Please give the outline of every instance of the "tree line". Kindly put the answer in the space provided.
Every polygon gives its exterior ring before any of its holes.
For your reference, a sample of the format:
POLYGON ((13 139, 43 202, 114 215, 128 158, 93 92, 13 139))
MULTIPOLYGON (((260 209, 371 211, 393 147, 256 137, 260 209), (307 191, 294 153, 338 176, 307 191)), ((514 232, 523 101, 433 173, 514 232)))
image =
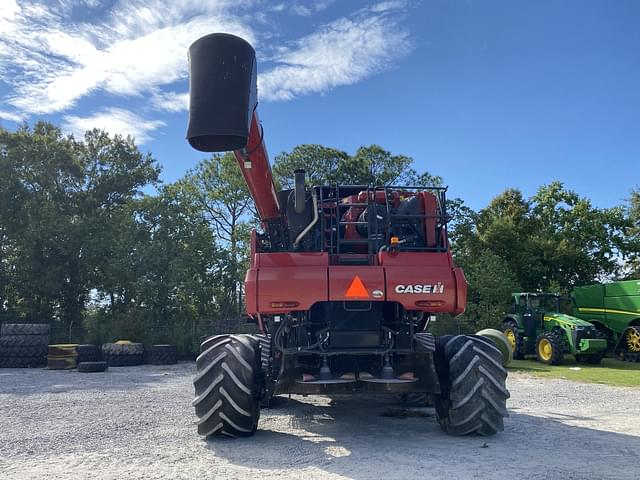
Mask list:
MULTIPOLYGON (((132 139, 93 130, 80 140, 65 135, 53 124, 40 122, 31 127, 24 125, 14 133, 0 128, 0 322, 51 322, 55 341, 86 341, 98 343, 124 338, 153 343, 174 342, 184 354, 195 351, 201 335, 248 328, 239 321, 242 308, 242 281, 248 262, 248 235, 257 224, 253 204, 233 155, 211 155, 173 184, 159 182, 160 167, 150 154, 142 154, 132 139)), ((463 316, 466 329, 496 324, 512 290, 549 290, 567 292, 573 285, 640 275, 640 190, 633 190, 625 204, 612 208, 599 208, 558 182, 540 187, 534 196, 526 199, 519 190, 509 189, 492 200, 488 206, 476 212, 456 198, 449 200, 450 235, 456 262, 464 268, 470 285, 468 312, 463 316)), ((274 158, 273 173, 280 188, 291 187, 293 170, 304 167, 310 184, 401 184, 415 186, 442 185, 443 178, 416 170, 412 158, 393 154, 376 145, 361 147, 353 154, 318 145, 301 145, 274 158)), ((438 327, 449 330, 457 320, 444 319, 438 327)))

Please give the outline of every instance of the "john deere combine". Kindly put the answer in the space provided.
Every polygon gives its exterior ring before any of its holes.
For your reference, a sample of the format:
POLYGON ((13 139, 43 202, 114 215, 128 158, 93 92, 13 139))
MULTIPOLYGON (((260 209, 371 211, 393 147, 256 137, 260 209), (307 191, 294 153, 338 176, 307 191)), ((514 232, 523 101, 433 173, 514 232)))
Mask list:
POLYGON ((561 308, 563 299, 558 294, 542 293, 513 293, 513 301, 512 312, 504 316, 503 323, 503 330, 510 342, 513 349, 513 355, 515 359, 521 359, 528 354, 535 354, 539 361, 548 364, 557 365, 561 363, 565 353, 573 354, 578 362, 598 364, 606 353, 607 342, 593 324, 581 319, 563 313, 561 308))
POLYGON ((589 321, 606 337, 616 358, 622 360, 640 362, 640 279, 587 286, 575 288, 572 293, 573 307, 573 315, 589 321))

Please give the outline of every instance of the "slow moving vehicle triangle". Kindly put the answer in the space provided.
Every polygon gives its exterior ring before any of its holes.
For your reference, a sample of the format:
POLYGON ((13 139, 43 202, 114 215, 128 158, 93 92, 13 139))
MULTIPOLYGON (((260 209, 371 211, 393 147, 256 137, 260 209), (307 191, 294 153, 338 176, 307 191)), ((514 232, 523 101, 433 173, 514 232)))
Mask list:
POLYGON ((369 298, 369 293, 359 276, 355 275, 352 281, 345 294, 345 297, 350 298, 369 298))

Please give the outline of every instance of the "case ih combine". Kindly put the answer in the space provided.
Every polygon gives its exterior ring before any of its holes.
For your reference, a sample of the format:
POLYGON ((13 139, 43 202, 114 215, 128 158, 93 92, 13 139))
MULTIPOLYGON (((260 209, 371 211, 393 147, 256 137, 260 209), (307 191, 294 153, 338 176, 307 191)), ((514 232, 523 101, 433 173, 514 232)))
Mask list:
POLYGON ((257 111, 256 62, 254 49, 243 39, 227 34, 210 34, 190 46, 190 114, 187 138, 195 149, 205 152, 233 151, 260 216, 263 232, 251 235, 251 263, 245 279, 246 313, 257 322, 261 335, 228 334, 211 337, 202 342, 194 383, 198 433, 207 436, 250 436, 256 431, 261 408, 275 394, 427 393, 433 397, 442 430, 453 435, 477 434, 490 435, 502 430, 508 394, 501 353, 490 340, 475 336, 447 336, 436 338, 427 332, 430 316, 440 313, 462 314, 466 299, 466 283, 462 270, 454 266, 447 237, 447 218, 444 188, 421 189, 404 186, 339 185, 307 186, 304 171, 295 171, 295 189, 276 191, 257 111))

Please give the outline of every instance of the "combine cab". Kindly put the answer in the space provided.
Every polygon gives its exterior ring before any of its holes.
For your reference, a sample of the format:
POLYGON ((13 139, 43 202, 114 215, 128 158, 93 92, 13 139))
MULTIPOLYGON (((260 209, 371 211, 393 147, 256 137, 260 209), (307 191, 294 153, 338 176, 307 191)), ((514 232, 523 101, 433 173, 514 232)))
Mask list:
POLYGON ((255 335, 219 335, 204 340, 197 362, 195 407, 200 435, 250 436, 257 428, 261 405, 266 405, 274 394, 300 394, 419 393, 432 395, 441 429, 453 435, 475 434, 490 435, 502 430, 508 396, 501 353, 490 340, 472 336, 449 336, 436 338, 428 332, 430 318, 439 313, 462 314, 466 300, 466 283, 462 270, 454 266, 447 237, 446 189, 438 187, 423 189, 406 186, 336 185, 306 186, 304 170, 294 171, 295 189, 276 191, 264 141, 264 132, 257 117, 256 66, 254 49, 241 38, 225 34, 211 34, 196 41, 190 48, 190 118, 187 137, 191 145, 202 152, 233 151, 254 200, 263 231, 251 233, 251 259, 245 282, 246 311, 262 333, 255 335))
POLYGON ((522 359, 527 354, 535 354, 538 360, 543 363, 557 365, 561 363, 565 353, 573 354, 578 362, 596 364, 600 363, 606 352, 607 343, 593 324, 575 317, 562 313, 561 305, 563 300, 559 295, 546 293, 513 293, 513 312, 506 315, 503 321, 503 331, 511 343, 515 359, 522 359))

